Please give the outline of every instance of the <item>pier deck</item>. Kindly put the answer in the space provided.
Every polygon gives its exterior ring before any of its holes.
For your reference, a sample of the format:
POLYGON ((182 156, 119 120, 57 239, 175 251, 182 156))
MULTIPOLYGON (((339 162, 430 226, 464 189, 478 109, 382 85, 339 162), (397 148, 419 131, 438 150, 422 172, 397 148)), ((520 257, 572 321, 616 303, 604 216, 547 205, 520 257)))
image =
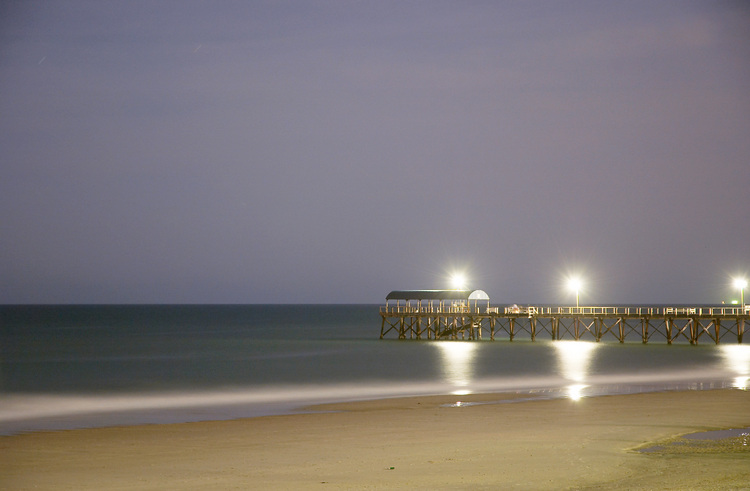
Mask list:
POLYGON ((671 344, 676 341, 687 341, 694 345, 700 341, 742 343, 745 325, 750 319, 750 306, 684 307, 624 307, 620 306, 544 307, 501 307, 481 306, 476 303, 460 304, 442 302, 438 304, 416 305, 408 303, 380 307, 380 314, 382 319, 380 339, 393 335, 399 339, 464 340, 501 339, 512 341, 520 336, 533 341, 539 338, 558 340, 568 339, 601 341, 615 339, 622 343, 628 340, 639 340, 645 344, 657 338, 671 344))

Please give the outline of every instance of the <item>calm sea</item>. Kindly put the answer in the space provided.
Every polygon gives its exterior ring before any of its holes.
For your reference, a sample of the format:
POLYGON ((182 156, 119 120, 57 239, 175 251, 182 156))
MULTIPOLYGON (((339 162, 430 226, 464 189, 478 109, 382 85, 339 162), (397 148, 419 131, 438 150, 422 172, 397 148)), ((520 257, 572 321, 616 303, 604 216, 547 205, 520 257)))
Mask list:
POLYGON ((675 389, 747 388, 750 375, 750 344, 701 345, 628 342, 609 342, 504 340, 473 342, 379 340, 380 322, 377 305, 296 305, 182 306, 0 306, 0 435, 36 430, 236 418, 293 412, 312 403, 427 394, 456 394, 508 391, 576 398, 606 394, 675 389))

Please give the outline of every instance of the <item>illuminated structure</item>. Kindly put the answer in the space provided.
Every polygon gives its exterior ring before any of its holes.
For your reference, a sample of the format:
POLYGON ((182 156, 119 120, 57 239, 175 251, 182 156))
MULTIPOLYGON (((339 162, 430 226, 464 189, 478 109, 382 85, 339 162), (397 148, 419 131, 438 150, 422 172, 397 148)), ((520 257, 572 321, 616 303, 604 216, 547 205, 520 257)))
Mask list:
POLYGON ((723 339, 732 339, 742 344, 745 324, 750 321, 750 313, 741 306, 693 307, 621 307, 613 306, 541 307, 531 306, 491 307, 488 295, 483 290, 420 290, 415 291, 392 291, 386 298, 386 303, 380 310, 382 320, 380 339, 394 332, 399 339, 467 339, 471 340, 505 338, 511 341, 520 336, 535 340, 541 336, 554 340, 570 339, 599 341, 614 338, 623 343, 628 339, 637 339, 646 344, 653 338, 664 339, 669 345, 676 341, 687 341, 694 345, 704 338, 718 344, 723 339))
POLYGON ((481 328, 478 316, 490 310, 488 294, 481 290, 403 290, 390 292, 387 296, 385 307, 381 308, 381 339, 392 330, 397 331, 399 339, 405 339, 407 335, 420 339, 425 336, 429 339, 449 338, 454 339, 468 337, 473 340, 477 335, 481 339, 481 328))

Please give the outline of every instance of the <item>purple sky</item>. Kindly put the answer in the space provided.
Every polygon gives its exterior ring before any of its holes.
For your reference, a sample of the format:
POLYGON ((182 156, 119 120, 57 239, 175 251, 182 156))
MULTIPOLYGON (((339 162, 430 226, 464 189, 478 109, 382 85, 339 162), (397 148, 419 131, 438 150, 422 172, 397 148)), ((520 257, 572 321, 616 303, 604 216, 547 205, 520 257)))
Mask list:
POLYGON ((701 1, 465 1, 93 1, 3 2, 0 13, 0 303, 379 303, 392 289, 445 288, 450 269, 461 269, 497 303, 574 303, 563 283, 567 274, 578 273, 585 280, 580 303, 711 303, 738 297, 730 278, 750 274, 750 10, 745 2, 701 1))

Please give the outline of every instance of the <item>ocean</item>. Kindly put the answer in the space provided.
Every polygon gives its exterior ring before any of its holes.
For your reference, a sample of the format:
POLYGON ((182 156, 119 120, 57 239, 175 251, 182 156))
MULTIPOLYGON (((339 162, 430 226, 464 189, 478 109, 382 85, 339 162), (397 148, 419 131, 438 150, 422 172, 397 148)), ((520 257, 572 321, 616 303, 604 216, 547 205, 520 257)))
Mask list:
POLYGON ((661 390, 701 390, 731 387, 745 389, 750 385, 750 343, 699 344, 629 341, 621 344, 614 340, 604 342, 531 340, 440 341, 380 339, 379 305, 97 305, 93 306, 0 306, 0 434, 103 426, 229 419, 301 412, 310 404, 417 395, 453 394, 458 402, 469 393, 512 392, 577 399, 602 395, 661 390))

